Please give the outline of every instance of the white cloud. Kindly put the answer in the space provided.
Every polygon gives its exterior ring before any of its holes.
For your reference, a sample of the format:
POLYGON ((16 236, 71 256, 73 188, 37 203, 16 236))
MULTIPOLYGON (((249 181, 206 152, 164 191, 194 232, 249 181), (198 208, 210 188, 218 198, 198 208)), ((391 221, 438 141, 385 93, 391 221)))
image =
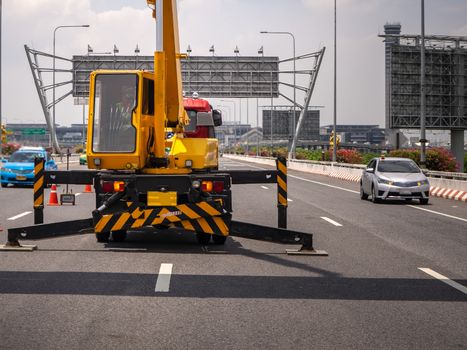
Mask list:
MULTIPOLYGON (((96 52, 111 51, 115 43, 123 54, 132 54, 137 43, 141 49, 141 54, 152 55, 154 48, 155 26, 144 0, 122 0, 114 1, 106 7, 104 0, 100 0, 98 6, 96 0, 25 0, 19 1, 5 0, 3 4, 3 116, 10 121, 43 121, 43 116, 22 45, 27 44, 45 52, 52 52, 52 32, 56 26, 68 24, 91 24, 89 29, 62 29, 57 32, 57 54, 66 57, 85 53, 89 43, 96 52)), ((328 46, 311 104, 327 106, 322 112, 322 124, 332 121, 333 0, 255 0, 179 0, 179 14, 180 40, 182 51, 190 44, 194 55, 209 55, 208 48, 214 43, 218 55, 231 55, 237 44, 242 55, 256 55, 257 49, 263 45, 266 55, 277 55, 282 58, 291 57, 291 41, 286 37, 259 35, 260 30, 284 30, 293 32, 297 40, 297 53, 301 54, 317 50, 323 45, 328 46)), ((419 28, 419 2, 402 0, 338 0, 338 112, 342 122, 384 124, 384 46, 378 35, 387 21, 400 21, 404 32, 417 32, 419 28)), ((467 5, 459 0, 448 0, 441 2, 427 0, 427 33, 467 35, 465 20, 467 5)), ((81 121, 82 110, 69 99, 57 105, 57 121, 62 124, 81 121)), ((307 85, 307 80, 302 78, 301 85, 307 85)))

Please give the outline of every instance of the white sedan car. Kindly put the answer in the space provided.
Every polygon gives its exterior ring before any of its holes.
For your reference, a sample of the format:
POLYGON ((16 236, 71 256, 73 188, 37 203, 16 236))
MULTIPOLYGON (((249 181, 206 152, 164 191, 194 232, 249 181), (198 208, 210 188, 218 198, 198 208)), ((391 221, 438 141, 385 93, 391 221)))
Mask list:
POLYGON ((366 200, 370 195, 373 202, 376 203, 390 198, 407 200, 418 199, 421 204, 428 204, 430 187, 428 180, 422 171, 415 162, 410 159, 404 158, 385 158, 373 158, 363 172, 360 182, 360 196, 362 200, 366 200))

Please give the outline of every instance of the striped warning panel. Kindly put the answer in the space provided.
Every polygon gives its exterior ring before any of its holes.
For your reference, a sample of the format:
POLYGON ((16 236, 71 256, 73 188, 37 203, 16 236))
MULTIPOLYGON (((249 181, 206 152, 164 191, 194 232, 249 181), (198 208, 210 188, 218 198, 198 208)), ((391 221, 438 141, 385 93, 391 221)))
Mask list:
POLYGON ((95 225, 95 232, 97 233, 140 228, 145 226, 164 225, 170 225, 185 221, 196 221, 195 226, 199 224, 201 229, 206 229, 210 233, 214 233, 214 229, 210 228, 209 221, 223 214, 223 209, 217 202, 210 203, 206 202, 182 204, 177 206, 159 207, 151 209, 142 209, 133 203, 128 202, 129 211, 127 212, 103 215, 95 225))
POLYGON ((438 187, 431 187, 430 190, 430 195, 433 196, 456 200, 460 201, 467 202, 467 191, 463 191, 444 188, 438 187))
POLYGON ((229 235, 229 229, 228 220, 222 217, 207 217, 191 220, 186 220, 172 223, 171 227, 172 226, 182 228, 188 231, 192 231, 225 236, 229 235))
POLYGON ((282 157, 280 157, 276 160, 277 170, 277 182, 278 204, 285 207, 289 206, 288 205, 287 196, 287 170, 286 159, 282 157))
POLYGON ((34 183, 33 187, 34 193, 34 209, 44 208, 44 170, 45 162, 44 158, 35 158, 34 163, 34 183))

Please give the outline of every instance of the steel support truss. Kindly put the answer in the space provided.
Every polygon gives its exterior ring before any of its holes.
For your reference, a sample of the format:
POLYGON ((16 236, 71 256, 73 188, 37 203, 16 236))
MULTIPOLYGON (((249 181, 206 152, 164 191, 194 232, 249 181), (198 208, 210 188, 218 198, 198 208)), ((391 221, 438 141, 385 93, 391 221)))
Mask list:
MULTIPOLYGON (((52 107, 63 100, 67 97, 72 94, 72 79, 54 83, 47 83, 43 76, 43 73, 53 73, 53 68, 47 68, 41 65, 39 61, 39 56, 43 59, 54 59, 53 55, 32 49, 25 45, 24 44, 25 51, 39 98, 47 126, 50 134, 53 147, 57 153, 61 153, 52 119, 50 115, 50 111, 52 107), (47 92, 55 88, 66 86, 70 85, 70 90, 54 100, 48 103, 47 92)), ((56 72, 73 74, 73 71, 69 69, 55 69, 56 72)), ((64 62, 72 62, 71 60, 60 56, 55 56, 56 60, 64 62)))

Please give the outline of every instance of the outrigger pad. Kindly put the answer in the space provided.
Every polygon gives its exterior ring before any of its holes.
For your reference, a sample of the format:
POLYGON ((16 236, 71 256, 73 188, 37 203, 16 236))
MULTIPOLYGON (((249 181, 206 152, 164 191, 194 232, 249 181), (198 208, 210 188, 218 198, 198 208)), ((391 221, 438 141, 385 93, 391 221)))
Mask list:
POLYGON ((7 242, 8 243, 0 245, 0 251, 32 251, 36 249, 37 249, 37 245, 22 245, 17 242, 12 244, 7 242))
POLYGON ((286 249, 287 256, 288 255, 304 255, 313 256, 311 255, 318 256, 328 256, 328 254, 325 250, 305 249, 286 249))

